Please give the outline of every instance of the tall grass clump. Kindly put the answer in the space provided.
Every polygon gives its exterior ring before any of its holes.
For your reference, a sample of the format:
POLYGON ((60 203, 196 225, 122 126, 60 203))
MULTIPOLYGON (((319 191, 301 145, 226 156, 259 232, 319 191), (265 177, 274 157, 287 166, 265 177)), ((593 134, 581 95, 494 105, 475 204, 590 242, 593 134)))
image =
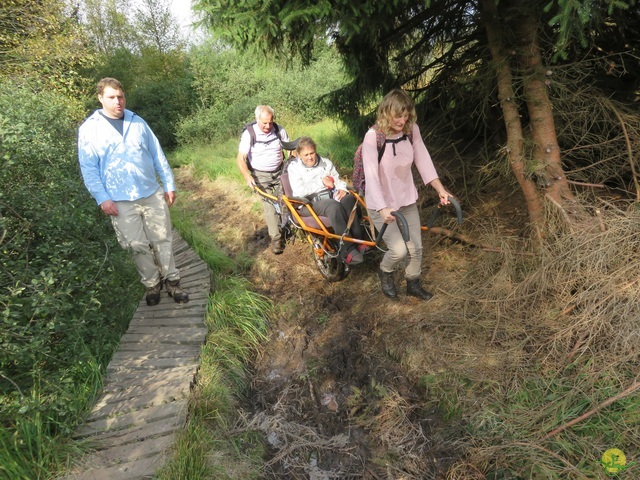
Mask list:
POLYGON ((174 454, 158 476, 162 479, 237 478, 258 478, 265 447, 259 435, 251 432, 231 433, 238 418, 238 412, 249 385, 250 373, 247 369, 262 343, 267 339, 268 318, 271 312, 271 306, 268 299, 249 290, 248 281, 234 276, 228 276, 217 279, 215 292, 211 295, 206 321, 209 331, 206 344, 202 348, 201 363, 196 385, 190 403, 190 421, 174 446, 174 454))

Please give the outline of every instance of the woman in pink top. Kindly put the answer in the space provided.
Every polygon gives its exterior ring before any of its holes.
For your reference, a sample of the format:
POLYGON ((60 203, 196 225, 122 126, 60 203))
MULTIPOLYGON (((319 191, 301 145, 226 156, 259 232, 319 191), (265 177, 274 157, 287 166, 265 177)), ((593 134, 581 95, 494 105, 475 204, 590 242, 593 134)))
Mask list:
POLYGON ((378 107, 376 125, 369 130, 364 138, 362 154, 366 185, 366 202, 369 216, 379 231, 385 222, 388 226, 383 237, 388 249, 381 262, 378 273, 383 294, 390 298, 398 298, 393 278, 393 272, 396 266, 408 256, 404 275, 407 282, 407 294, 426 301, 432 299, 432 294, 422 289, 420 281, 422 257, 422 241, 421 224, 417 205, 418 193, 413 180, 412 165, 415 165, 425 185, 429 185, 435 189, 442 204, 448 204, 450 194, 441 183, 416 123, 416 114, 414 102, 403 90, 395 89, 386 95, 378 107), (406 219, 409 226, 410 240, 405 244, 392 212, 399 211, 406 219), (376 129, 385 134, 386 140, 384 152, 379 162, 376 135, 376 129))

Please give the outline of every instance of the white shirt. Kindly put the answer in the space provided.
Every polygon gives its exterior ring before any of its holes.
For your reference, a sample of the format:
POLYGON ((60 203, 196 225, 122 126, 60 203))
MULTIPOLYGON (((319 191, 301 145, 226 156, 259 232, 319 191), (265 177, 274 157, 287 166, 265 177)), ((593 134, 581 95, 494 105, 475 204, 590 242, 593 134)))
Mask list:
MULTIPOLYGON (((243 131, 240 141, 239 152, 244 155, 248 155, 250 159, 251 167, 256 170, 270 172, 277 170, 283 162, 283 150, 273 125, 269 133, 266 134, 255 124, 248 128, 253 128, 256 135, 256 142, 251 148, 250 141, 250 135, 247 130, 243 131)), ((285 129, 280 125, 279 130, 282 141, 288 142, 289 138, 285 129)))
POLYGON ((290 159, 287 171, 293 195, 299 197, 303 197, 321 191, 326 188, 323 183, 322 179, 327 176, 333 177, 334 181, 334 187, 338 190, 347 190, 347 186, 345 182, 339 178, 339 175, 335 167, 329 159, 318 156, 318 161, 316 165, 312 167, 307 167, 300 158, 290 159))

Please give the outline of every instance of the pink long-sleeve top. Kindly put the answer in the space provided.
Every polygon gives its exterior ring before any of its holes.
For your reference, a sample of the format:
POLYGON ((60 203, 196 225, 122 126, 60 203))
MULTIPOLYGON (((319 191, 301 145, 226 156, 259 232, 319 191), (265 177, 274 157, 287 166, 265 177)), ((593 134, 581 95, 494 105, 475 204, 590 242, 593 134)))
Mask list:
MULTIPOLYGON (((375 131, 371 128, 365 135, 362 149, 366 188, 365 198, 368 209, 379 211, 384 208, 398 209, 415 203, 418 198, 418 192, 414 182, 411 168, 414 162, 425 185, 438 178, 437 173, 429 153, 422 139, 418 125, 413 124, 413 144, 408 139, 395 143, 395 152, 392 143, 387 143, 382 159, 378 165, 378 154, 375 131)), ((400 138, 402 134, 387 136, 388 140, 400 138)))

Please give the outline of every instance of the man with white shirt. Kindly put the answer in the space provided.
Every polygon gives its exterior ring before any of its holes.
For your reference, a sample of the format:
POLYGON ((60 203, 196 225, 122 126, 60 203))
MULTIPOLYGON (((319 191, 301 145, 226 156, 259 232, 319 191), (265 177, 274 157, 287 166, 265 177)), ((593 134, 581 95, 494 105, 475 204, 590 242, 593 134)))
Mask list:
POLYGON ((78 143, 79 162, 85 185, 104 213, 110 216, 120 245, 130 251, 146 291, 146 301, 149 306, 158 305, 163 285, 177 303, 187 302, 189 298, 187 293, 181 290, 179 272, 175 265, 172 243, 172 233, 169 208, 176 200, 175 184, 173 174, 157 138, 145 121, 130 110, 125 109, 126 102, 123 88, 120 82, 113 78, 103 78, 97 85, 98 100, 103 107, 91 114, 79 128, 78 143))
MULTIPOLYGON (((258 187, 262 190, 275 196, 282 195, 280 180, 284 158, 282 142, 289 142, 289 137, 284 128, 274 122, 274 110, 268 105, 258 105, 255 111, 255 122, 249 124, 243 132, 240 140, 237 163, 240 170, 250 188, 258 187)), ((264 215, 271 241, 272 252, 277 255, 283 252, 283 241, 278 214, 271 202, 263 198, 263 207, 264 215)))

